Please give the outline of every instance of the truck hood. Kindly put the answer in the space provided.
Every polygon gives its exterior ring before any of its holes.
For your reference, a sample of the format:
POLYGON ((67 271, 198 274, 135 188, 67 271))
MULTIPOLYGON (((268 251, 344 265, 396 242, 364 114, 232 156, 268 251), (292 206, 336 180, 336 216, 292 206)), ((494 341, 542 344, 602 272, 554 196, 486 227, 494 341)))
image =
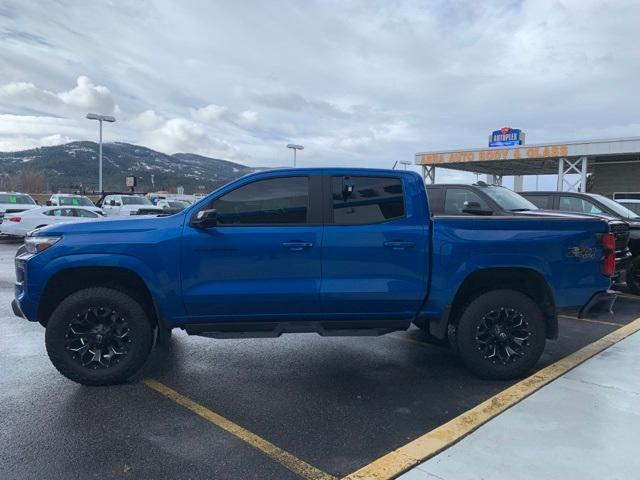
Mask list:
POLYGON ((161 229, 182 223, 182 215, 175 215, 166 217, 146 216, 120 217, 109 217, 82 222, 55 224, 35 230, 31 234, 35 236, 46 236, 50 235, 57 236, 61 236, 77 234, 89 234, 93 235, 119 233, 138 232, 161 229))

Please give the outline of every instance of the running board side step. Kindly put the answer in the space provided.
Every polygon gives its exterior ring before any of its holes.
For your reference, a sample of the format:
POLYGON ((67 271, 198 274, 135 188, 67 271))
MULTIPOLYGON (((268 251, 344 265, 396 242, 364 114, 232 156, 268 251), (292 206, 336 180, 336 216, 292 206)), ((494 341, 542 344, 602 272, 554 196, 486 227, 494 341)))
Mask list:
POLYGON ((410 325, 410 320, 363 320, 359 321, 350 320, 346 321, 303 321, 281 322, 231 322, 188 324, 181 326, 189 335, 193 335, 223 339, 244 338, 272 338, 279 337, 285 333, 317 333, 321 336, 380 336, 395 331, 408 329, 410 325))

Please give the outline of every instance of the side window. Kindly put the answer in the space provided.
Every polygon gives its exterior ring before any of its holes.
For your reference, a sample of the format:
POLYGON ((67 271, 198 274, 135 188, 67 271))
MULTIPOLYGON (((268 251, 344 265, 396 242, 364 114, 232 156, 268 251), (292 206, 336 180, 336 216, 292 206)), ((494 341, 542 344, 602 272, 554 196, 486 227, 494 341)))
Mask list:
POLYGON ((224 195, 213 202, 212 208, 217 210, 218 224, 223 225, 250 225, 273 224, 306 224, 309 207, 309 177, 284 177, 257 181, 238 188, 224 195))
POLYGON ((490 210, 490 209, 486 202, 476 193, 466 188, 447 188, 445 193, 444 214, 457 215, 463 214, 462 210, 463 210, 465 202, 476 202, 480 204, 481 209, 490 210))
POLYGON ((46 210, 48 211, 43 211, 42 214, 45 215, 50 216, 54 216, 54 214, 55 210, 46 210))
POLYGON ((583 213, 587 213, 596 214, 603 213, 602 210, 592 203, 588 201, 578 197, 568 196, 561 196, 559 208, 560 210, 583 213))
POLYGON ((339 225, 355 225, 379 223, 404 217, 405 212, 402 183, 399 178, 387 177, 338 176, 334 176, 331 181, 332 189, 333 223, 339 225))
POLYGON ((76 215, 79 217, 92 218, 96 218, 98 215, 90 211, 82 209, 75 209, 76 215))
POLYGON ((72 208, 64 208, 58 210, 62 213, 60 215, 64 217, 74 217, 74 209, 72 208))
POLYGON ((541 209, 548 209, 552 208, 552 197, 543 195, 532 195, 530 196, 524 195, 527 200, 528 200, 536 206, 541 209))

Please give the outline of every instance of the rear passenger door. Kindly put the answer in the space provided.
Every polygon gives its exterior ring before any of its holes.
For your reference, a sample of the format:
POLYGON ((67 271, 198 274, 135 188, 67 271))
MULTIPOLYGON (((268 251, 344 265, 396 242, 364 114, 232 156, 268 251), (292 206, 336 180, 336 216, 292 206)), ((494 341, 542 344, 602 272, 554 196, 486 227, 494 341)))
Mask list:
MULTIPOLYGON (((418 188, 414 184, 407 185, 401 176, 379 174, 375 176, 330 176, 325 178, 325 224, 322 261, 322 279, 320 293, 321 305, 325 319, 373 319, 378 317, 382 320, 413 318, 423 300, 426 292, 427 252, 427 230, 426 205, 412 205, 404 195, 407 188, 418 188)), ((422 187, 421 181, 417 178, 415 183, 422 187)))

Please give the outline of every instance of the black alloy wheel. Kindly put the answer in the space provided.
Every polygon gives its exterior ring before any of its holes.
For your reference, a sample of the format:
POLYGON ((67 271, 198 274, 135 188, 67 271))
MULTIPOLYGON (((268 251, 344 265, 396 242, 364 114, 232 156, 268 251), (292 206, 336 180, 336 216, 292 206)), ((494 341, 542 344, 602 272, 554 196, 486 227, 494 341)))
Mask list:
POLYGON ((529 345, 528 340, 531 335, 531 331, 523 313, 511 308, 500 307, 496 310, 492 310, 483 316, 476 330, 476 342, 485 360, 506 365, 516 361, 524 356, 529 345))
POLYGON ((125 358, 129 351, 129 347, 132 341, 132 335, 126 319, 114 309, 107 307, 91 306, 75 314, 68 323, 66 334, 66 349, 74 360, 83 367, 97 369, 106 369, 116 365, 125 358))

